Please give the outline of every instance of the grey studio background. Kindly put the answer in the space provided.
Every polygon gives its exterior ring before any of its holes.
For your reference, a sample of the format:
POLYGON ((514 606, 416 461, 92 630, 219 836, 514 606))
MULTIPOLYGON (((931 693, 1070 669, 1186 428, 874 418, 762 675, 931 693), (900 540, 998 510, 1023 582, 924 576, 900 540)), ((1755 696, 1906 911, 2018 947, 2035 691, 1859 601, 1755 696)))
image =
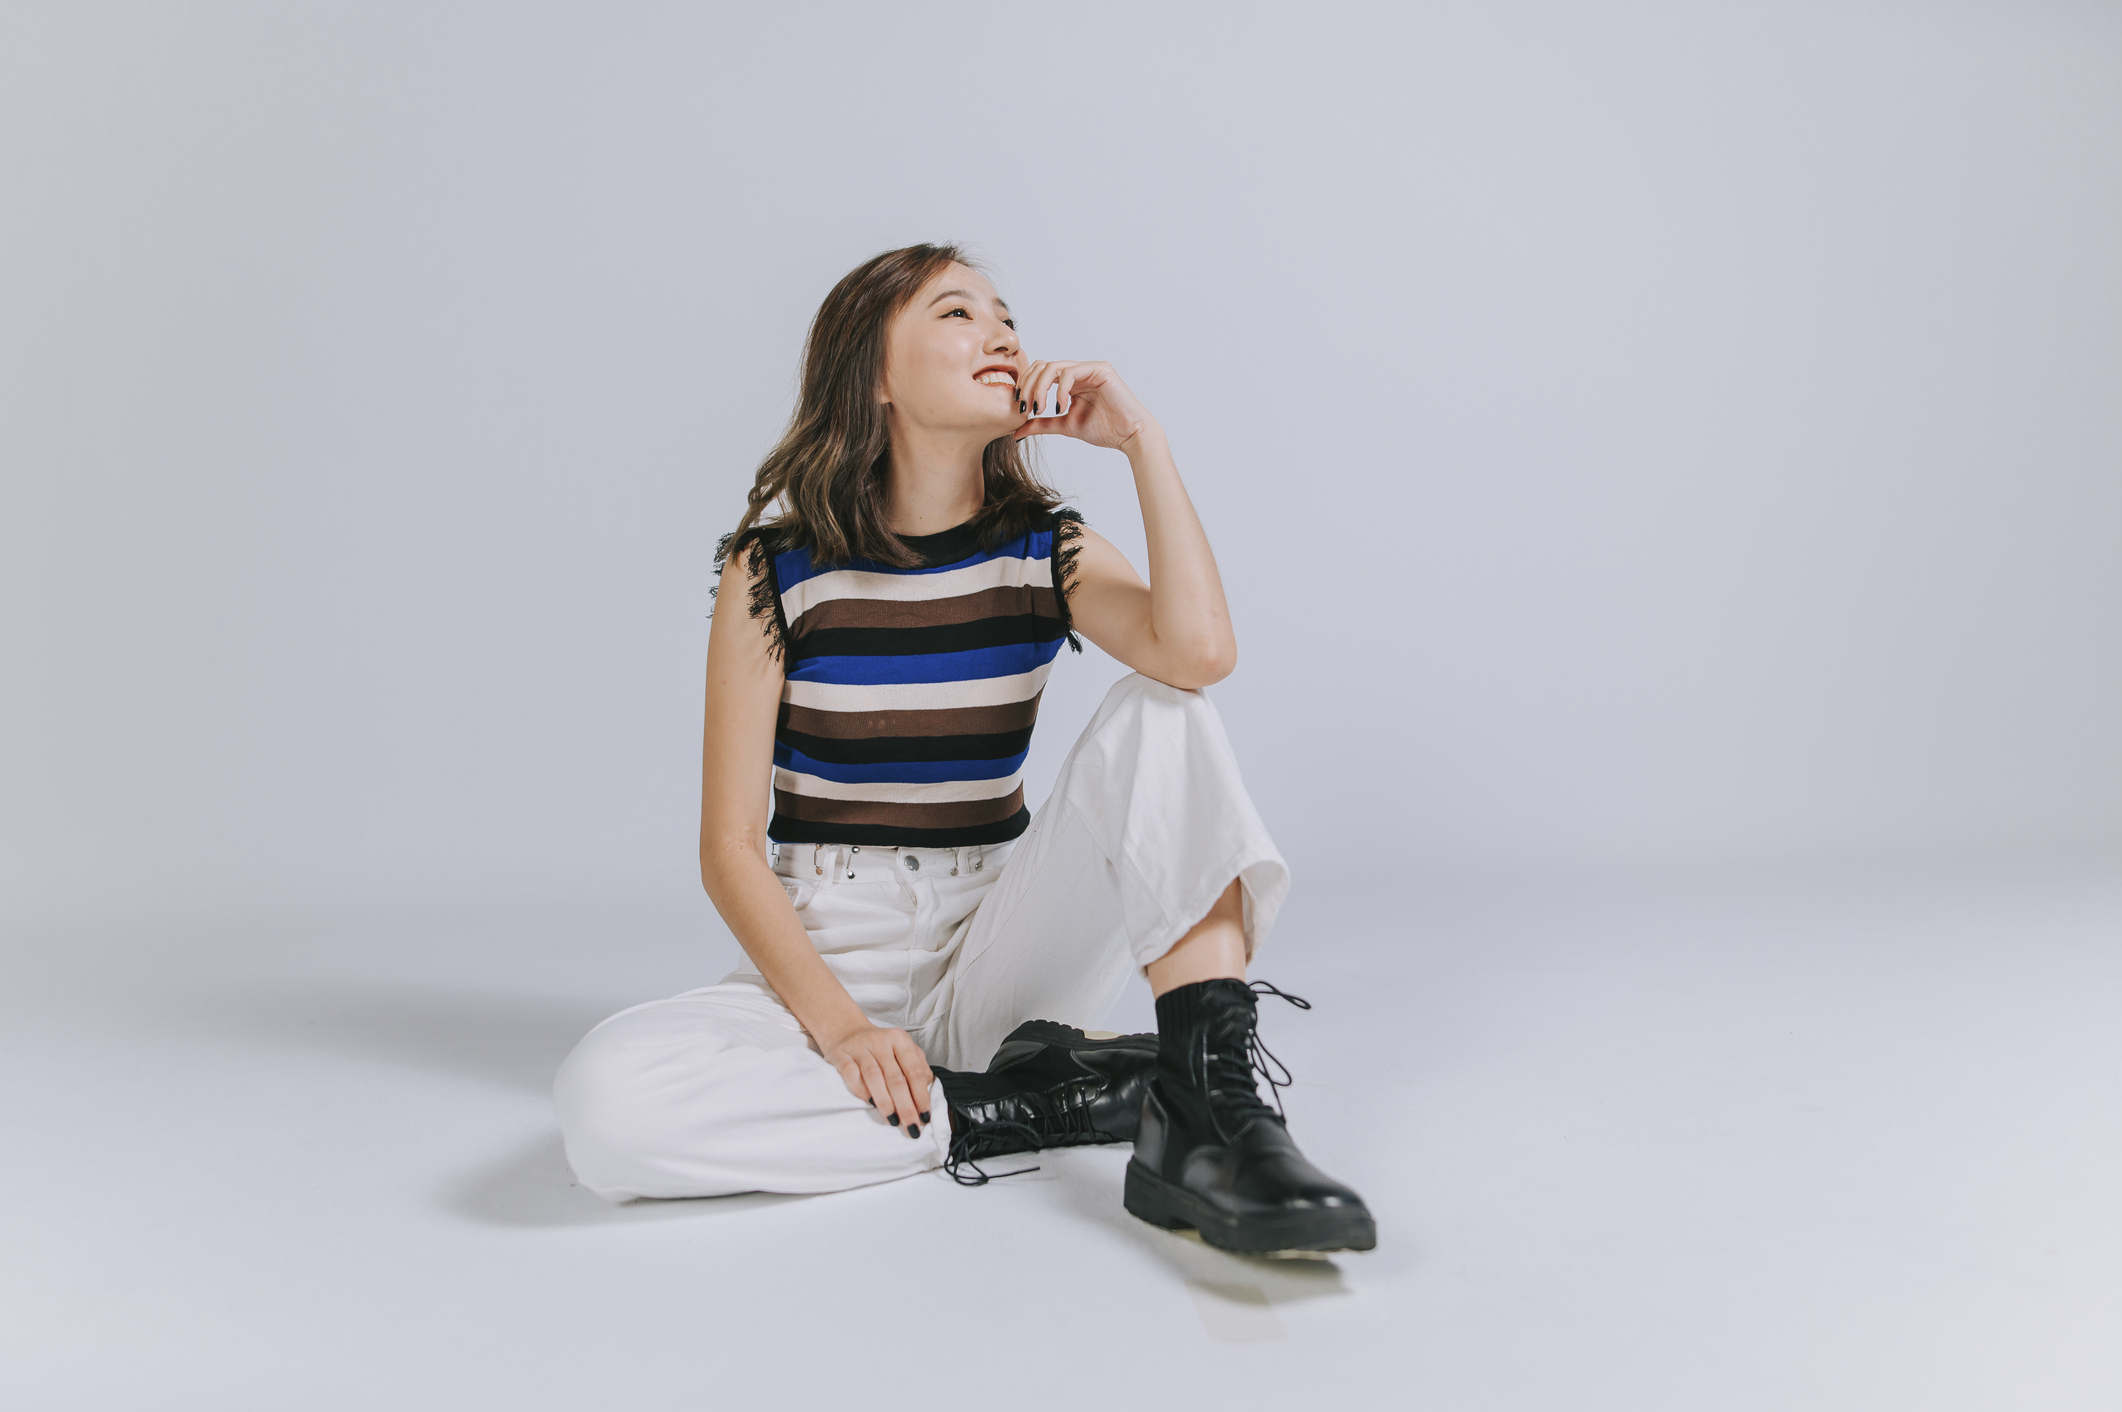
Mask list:
MULTIPOLYGON (((56 1406, 125 1406, 129 1366, 166 1404, 473 1405, 468 1387, 577 1399, 619 1386, 509 1324, 430 1346, 395 1270, 411 1387, 305 1381, 336 1358, 298 1298, 271 1339, 246 1296, 140 1274, 143 1245, 108 1233, 173 1150, 200 1173, 173 1231, 252 1222, 234 1194, 306 1189, 295 1165, 269 1180, 144 1096, 130 1108, 163 1157, 67 1125, 145 1058, 82 1019, 111 999, 111 1033, 229 1047, 230 1074, 339 1050, 347 1096, 381 1075, 458 1069, 509 1094, 527 1165, 431 1179, 406 1134, 392 1181, 501 1232, 668 1242, 686 1223, 569 1226, 537 1105, 566 1039, 617 1005, 716 979, 735 951, 697 885, 698 729, 713 547, 788 414, 804 326, 833 280, 875 251, 959 239, 986 260, 1033 356, 1110 359, 1161 420, 1217 552, 1241 639, 1238 671, 1210 690, 1296 881, 1273 978, 1350 974, 1413 955, 1440 978, 1551 897, 1558 936, 1596 955, 1603 897, 1698 897, 1727 883, 1759 902, 1763 956, 1857 954, 1879 934, 1921 975, 1930 919, 2011 975, 2016 954, 2086 1008, 2012 1010, 2029 1033, 2080 1025, 2028 1082, 2070 1072, 2081 1117, 2122 1092, 2094 1001, 2114 999, 2122 758, 2122 17, 2111 5, 2000 3, 935 7, 10 5, 0 15, 1 865, 20 1101, 48 1135, 11 1160, 44 1208, 19 1296, 47 1338, 23 1375, 56 1406), (1791 881, 1905 909, 1870 931, 1774 912, 1791 881), (2025 919, 2070 917, 2052 956, 2025 919), (285 985, 208 994, 207 974, 285 985)), ((2030 1315, 1955 1364, 1952 1316, 1873 1330, 1894 1352, 1833 1339, 1660 1375, 1648 1343, 1467 1376, 1478 1405, 1850 1405, 1979 1406, 2034 1377, 2049 1408, 2115 1394, 2115 1358, 2086 1350, 2098 1253, 2122 1248, 2112 1222, 2026 1237, 2023 1275, 2089 1321, 2030 1315)), ((1123 459, 1046 437, 1044 466, 1093 525, 1146 565, 1123 459)), ((1426 1325, 1400 1306, 1300 1299, 1262 1275, 1291 1359, 1341 1325, 1401 1354, 1426 1325)), ((1027 783, 1034 802, 1120 665, 1091 649, 1056 666, 1027 783)), ((312 1077, 257 1105, 203 1078, 176 1112, 292 1113, 312 1152, 337 1150, 312 1077)), ((1417 1203, 1392 1212, 1409 1289, 1435 1270, 1445 1217, 1417 1203)), ((1389 1062, 1346 1010, 1319 1025, 1313 1070, 1389 1062)), ((2116 1173, 2114 1142, 2063 1123, 2050 1137, 2086 1184, 2116 1173)), ((1925 1032, 1945 1050, 1999 1033, 1966 1007, 1925 1032)), ((1422 1039, 1424 1065, 1478 1045, 1479 1019, 1422 1039)), ((1843 1151, 1877 1164, 1896 1139, 1860 1122, 1843 1151)), ((1218 1357, 1269 1357, 1223 1335, 1196 1289, 1218 1357)), ((1504 970, 1537 989, 1561 973, 1521 956, 1504 970)), ((1358 1357, 1336 1375, 1425 1383, 1358 1357)), ((814 1218, 762 1204, 784 1242, 814 1218)), ((686 1278, 748 1267, 721 1249, 686 1278)), ((206 1234, 183 1270, 221 1268, 206 1234)))

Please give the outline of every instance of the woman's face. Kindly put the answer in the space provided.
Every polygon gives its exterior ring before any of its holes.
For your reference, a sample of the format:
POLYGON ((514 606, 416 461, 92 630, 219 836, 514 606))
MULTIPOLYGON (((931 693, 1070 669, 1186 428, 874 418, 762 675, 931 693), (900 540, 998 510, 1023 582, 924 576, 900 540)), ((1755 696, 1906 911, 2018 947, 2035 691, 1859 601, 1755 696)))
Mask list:
POLYGON ((882 400, 892 405, 896 419, 925 430, 974 432, 984 440, 1005 434, 1025 421, 1017 409, 1017 382, 1026 367, 1009 311, 982 274, 953 262, 931 279, 895 316, 888 328, 882 400))

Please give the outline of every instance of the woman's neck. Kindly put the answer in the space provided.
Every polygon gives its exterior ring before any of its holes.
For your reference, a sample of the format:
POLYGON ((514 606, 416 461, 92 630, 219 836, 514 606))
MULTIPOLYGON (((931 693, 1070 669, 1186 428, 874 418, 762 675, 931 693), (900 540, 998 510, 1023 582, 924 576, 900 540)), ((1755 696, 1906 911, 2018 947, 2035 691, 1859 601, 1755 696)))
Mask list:
POLYGON ((887 522, 896 534, 927 535, 954 527, 976 516, 986 500, 981 458, 986 442, 963 434, 906 433, 904 428, 895 426, 887 476, 887 522))

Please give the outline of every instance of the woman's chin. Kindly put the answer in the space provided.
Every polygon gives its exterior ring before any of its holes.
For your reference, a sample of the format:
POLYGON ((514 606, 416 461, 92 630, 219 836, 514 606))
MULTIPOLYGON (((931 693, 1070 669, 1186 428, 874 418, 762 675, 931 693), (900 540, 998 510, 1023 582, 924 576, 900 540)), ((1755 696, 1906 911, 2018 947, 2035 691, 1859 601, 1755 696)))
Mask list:
POLYGON ((1013 389, 1007 396, 999 395, 984 398, 979 408, 985 418, 990 418, 997 424, 1013 429, 1024 421, 1025 417, 1018 409, 1013 389))

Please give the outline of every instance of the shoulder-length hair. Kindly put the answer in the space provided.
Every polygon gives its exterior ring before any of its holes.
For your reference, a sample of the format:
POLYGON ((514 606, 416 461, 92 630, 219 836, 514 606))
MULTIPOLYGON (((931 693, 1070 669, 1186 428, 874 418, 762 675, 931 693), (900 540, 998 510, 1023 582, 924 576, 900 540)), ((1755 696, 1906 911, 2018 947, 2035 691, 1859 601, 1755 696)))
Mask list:
MULTIPOLYGON (((798 401, 786 431, 757 471, 740 524, 717 543, 714 564, 718 577, 731 554, 749 550, 748 564, 762 580, 754 587, 771 593, 770 555, 806 547, 814 564, 846 564, 858 558, 900 568, 919 568, 923 561, 886 523, 886 480, 891 446, 886 412, 875 396, 884 374, 888 325, 905 304, 941 270, 952 262, 982 268, 956 244, 918 244, 875 255, 845 275, 826 296, 810 326, 804 347, 798 401)), ((969 526, 985 551, 1048 520, 1062 500, 1028 465, 1020 442, 1004 434, 982 449, 984 504, 969 526)))

